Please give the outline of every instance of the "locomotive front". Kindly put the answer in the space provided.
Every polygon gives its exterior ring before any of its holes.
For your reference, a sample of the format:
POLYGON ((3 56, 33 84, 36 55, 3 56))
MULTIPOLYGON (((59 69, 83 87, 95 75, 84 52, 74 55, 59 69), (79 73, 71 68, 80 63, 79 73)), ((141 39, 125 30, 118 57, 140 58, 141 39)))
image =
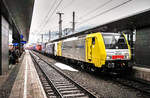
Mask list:
POLYGON ((114 70, 115 68, 115 71, 118 70, 131 69, 131 67, 132 66, 128 65, 128 61, 129 62, 131 58, 131 54, 130 47, 127 40, 126 39, 125 35, 122 33, 106 33, 102 34, 105 46, 106 56, 106 60, 105 64, 107 66, 105 66, 106 68, 114 70))

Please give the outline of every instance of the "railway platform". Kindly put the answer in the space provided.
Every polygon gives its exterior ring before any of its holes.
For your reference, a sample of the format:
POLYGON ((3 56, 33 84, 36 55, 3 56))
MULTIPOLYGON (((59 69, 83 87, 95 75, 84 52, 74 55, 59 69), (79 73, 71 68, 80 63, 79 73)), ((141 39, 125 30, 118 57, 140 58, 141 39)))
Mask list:
POLYGON ((150 68, 143 67, 137 66, 133 66, 133 70, 134 72, 133 77, 134 77, 138 79, 144 80, 150 82, 150 68))
MULTIPOLYGON (((45 93, 43 89, 37 73, 33 63, 30 55, 28 51, 26 51, 24 55, 24 57, 20 66, 20 68, 15 80, 15 81, 12 87, 11 92, 9 96, 9 98, 46 98, 46 97, 45 93)), ((6 97, 4 96, 3 96, 4 98, 6 97)))

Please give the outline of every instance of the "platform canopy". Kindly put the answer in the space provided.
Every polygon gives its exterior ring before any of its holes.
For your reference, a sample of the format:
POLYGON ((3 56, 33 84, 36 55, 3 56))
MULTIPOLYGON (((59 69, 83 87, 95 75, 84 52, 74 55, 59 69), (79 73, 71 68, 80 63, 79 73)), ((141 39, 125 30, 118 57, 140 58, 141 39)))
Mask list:
POLYGON ((24 40, 28 41, 29 34, 31 21, 32 17, 34 2, 34 0, 3 0, 4 3, 13 19, 17 27, 18 30, 19 28, 19 33, 22 34, 23 34, 24 38, 24 40))

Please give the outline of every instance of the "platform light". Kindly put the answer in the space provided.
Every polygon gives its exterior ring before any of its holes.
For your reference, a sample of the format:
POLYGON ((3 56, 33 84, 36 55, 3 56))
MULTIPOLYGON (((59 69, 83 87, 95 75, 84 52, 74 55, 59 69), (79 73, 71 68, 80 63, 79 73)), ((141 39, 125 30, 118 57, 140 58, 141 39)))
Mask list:
POLYGON ((21 34, 20 37, 22 40, 24 36, 21 34))
POLYGON ((26 41, 21 41, 20 43, 22 44, 26 44, 26 41))
POLYGON ((13 43, 13 46, 18 46, 20 44, 18 43, 13 43))

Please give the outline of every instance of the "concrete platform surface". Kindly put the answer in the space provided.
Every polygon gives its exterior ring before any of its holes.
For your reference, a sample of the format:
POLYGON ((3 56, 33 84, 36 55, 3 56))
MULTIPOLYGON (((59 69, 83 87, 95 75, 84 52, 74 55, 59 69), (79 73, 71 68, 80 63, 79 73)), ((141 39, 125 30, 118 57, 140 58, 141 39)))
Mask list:
POLYGON ((7 74, 3 75, 0 76, 0 98, 8 98, 11 92, 11 90, 15 81, 16 77, 18 73, 23 60, 24 56, 25 53, 23 53, 19 59, 19 62, 15 64, 11 65, 9 65, 9 72, 8 70, 7 74))
POLYGON ((29 52, 30 51, 26 51, 24 58, 22 63, 18 74, 14 84, 10 95, 9 98, 47 98, 41 83, 35 68, 30 55, 29 52))
POLYGON ((134 77, 140 79, 150 82, 150 68, 140 67, 137 66, 133 66, 134 73, 134 77))

